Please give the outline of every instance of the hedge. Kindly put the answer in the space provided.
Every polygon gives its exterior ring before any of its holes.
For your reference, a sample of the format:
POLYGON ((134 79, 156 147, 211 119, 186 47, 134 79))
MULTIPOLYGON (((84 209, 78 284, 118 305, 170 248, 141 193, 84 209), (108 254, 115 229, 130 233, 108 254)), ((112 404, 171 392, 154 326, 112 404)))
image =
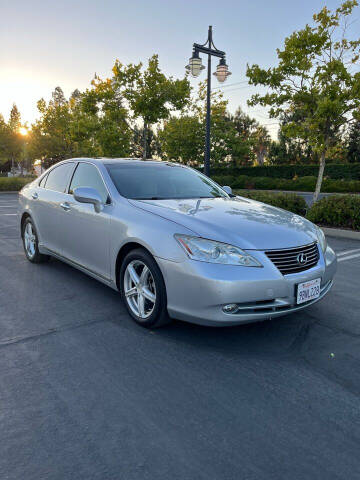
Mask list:
POLYGON ((360 197, 353 195, 335 195, 333 196, 323 198, 314 204, 307 213, 307 218, 313 222, 325 226, 343 228, 348 228, 354 230, 360 230, 360 197))
MULTIPOLYGON (((214 181, 221 185, 228 185, 235 189, 248 189, 296 191, 305 191, 314 192, 317 178, 313 176, 301 177, 292 180, 283 178, 261 177, 251 177, 243 175, 235 177, 228 175, 223 175, 221 176, 213 176, 214 181)), ((360 192, 360 180, 337 180, 324 178, 321 190, 322 192, 333 193, 355 193, 360 192)))
MULTIPOLYGON (((215 166, 211 168, 211 176, 218 176, 229 175, 233 177, 237 177, 241 175, 245 175, 251 177, 260 177, 292 179, 295 177, 309 177, 307 176, 317 177, 319 168, 319 165, 280 165, 276 166, 265 166, 243 167, 235 168, 231 166, 227 167, 224 166, 220 167, 215 166)), ((350 180, 360 180, 360 158, 359 163, 339 164, 332 164, 330 163, 326 165, 324 175, 329 178, 337 180, 341 179, 350 180)))
POLYGON ((1 177, 0 180, 0 191, 19 191, 25 185, 30 182, 35 178, 31 177, 1 177))
POLYGON ((275 193, 259 192, 246 191, 240 190, 240 191, 233 192, 241 196, 249 198, 268 204, 287 210, 300 215, 305 215, 307 207, 305 199, 301 196, 294 194, 275 193))

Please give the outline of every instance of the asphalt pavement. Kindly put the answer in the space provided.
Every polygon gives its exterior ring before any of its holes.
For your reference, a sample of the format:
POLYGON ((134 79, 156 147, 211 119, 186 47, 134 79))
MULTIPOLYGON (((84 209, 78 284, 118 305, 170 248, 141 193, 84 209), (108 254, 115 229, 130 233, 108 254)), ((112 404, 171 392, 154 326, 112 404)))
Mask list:
POLYGON ((0 196, 0 480, 6 480, 120 480, 188 480, 327 480, 360 478, 360 242, 329 238, 329 244, 341 255, 333 291, 323 300, 304 311, 275 320, 236 327, 215 329, 178 322, 161 330, 149 331, 138 327, 128 316, 116 292, 57 260, 36 266, 26 260, 22 250, 16 213, 16 195, 5 194, 0 196))

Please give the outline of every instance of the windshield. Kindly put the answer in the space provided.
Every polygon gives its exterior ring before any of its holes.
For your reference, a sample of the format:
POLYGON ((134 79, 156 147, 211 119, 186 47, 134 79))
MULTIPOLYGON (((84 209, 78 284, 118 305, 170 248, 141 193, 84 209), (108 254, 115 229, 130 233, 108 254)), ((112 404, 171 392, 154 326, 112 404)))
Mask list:
POLYGON ((228 195, 216 184, 207 177, 193 170, 180 166, 164 163, 155 164, 145 163, 139 165, 139 163, 131 165, 130 160, 128 164, 107 164, 106 167, 117 189, 122 196, 132 199, 144 200, 155 199, 176 199, 199 198, 228 197, 228 195))

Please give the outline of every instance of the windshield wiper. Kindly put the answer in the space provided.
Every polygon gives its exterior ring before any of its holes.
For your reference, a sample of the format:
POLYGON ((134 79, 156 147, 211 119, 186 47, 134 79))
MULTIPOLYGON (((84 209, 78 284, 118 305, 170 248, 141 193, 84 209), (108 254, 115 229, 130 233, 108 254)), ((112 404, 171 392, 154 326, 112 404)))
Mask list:
POLYGON ((133 200, 164 200, 168 198, 163 197, 158 197, 154 196, 152 197, 137 198, 133 198, 133 200))

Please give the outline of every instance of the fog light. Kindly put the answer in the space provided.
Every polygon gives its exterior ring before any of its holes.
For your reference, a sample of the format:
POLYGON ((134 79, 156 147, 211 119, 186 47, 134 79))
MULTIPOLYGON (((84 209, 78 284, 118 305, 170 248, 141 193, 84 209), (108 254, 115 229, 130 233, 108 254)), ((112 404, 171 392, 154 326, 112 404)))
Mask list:
POLYGON ((223 308, 224 313, 233 313, 237 308, 237 304, 227 304, 229 305, 225 305, 223 308))

